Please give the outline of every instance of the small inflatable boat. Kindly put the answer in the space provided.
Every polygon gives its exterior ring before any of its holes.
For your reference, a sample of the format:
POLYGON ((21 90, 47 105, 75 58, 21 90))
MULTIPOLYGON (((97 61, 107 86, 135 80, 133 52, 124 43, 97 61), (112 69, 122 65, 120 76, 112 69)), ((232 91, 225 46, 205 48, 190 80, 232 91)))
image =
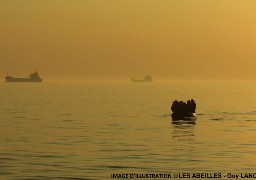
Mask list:
POLYGON ((193 121, 197 119, 197 114, 195 113, 190 113, 182 114, 178 114, 172 113, 172 119, 175 120, 180 120, 193 121))
POLYGON ((190 100, 188 100, 187 103, 182 101, 178 101, 176 100, 173 102, 172 103, 171 109, 172 113, 172 119, 175 120, 196 121, 194 120, 198 119, 196 117, 197 115, 195 111, 196 109, 196 104, 194 100, 192 99, 190 100))

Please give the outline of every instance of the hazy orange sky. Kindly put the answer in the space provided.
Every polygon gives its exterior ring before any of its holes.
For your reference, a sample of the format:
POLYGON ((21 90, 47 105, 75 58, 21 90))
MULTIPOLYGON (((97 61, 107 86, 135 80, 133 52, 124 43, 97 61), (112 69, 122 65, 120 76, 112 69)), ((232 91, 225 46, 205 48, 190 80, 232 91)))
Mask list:
POLYGON ((250 0, 0 0, 0 74, 4 77, 7 71, 14 76, 26 76, 37 68, 44 80, 60 79, 65 80, 124 80, 129 81, 130 78, 140 78, 149 73, 156 79, 184 79, 188 80, 211 79, 256 80, 256 0, 250 0))

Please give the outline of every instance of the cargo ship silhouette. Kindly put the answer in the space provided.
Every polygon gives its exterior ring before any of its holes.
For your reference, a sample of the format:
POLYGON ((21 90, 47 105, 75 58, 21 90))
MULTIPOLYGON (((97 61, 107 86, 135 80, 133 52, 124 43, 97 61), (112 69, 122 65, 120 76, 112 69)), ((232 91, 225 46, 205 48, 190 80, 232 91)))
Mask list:
POLYGON ((35 69, 35 72, 30 74, 28 78, 16 78, 12 76, 9 76, 7 72, 7 74, 6 78, 5 76, 6 82, 42 82, 42 80, 39 75, 37 71, 35 69))
POLYGON ((148 75, 143 78, 145 79, 138 79, 140 80, 136 79, 131 79, 132 82, 152 82, 153 80, 151 76, 149 75, 148 75))

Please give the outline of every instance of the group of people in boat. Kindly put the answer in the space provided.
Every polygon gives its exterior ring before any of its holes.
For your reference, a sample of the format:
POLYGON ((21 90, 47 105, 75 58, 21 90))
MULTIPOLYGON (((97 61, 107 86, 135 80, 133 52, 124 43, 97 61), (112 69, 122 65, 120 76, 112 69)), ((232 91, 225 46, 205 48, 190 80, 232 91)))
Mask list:
POLYGON ((196 108, 196 104, 194 100, 192 99, 190 100, 188 100, 187 103, 182 101, 178 101, 176 100, 173 102, 172 103, 171 109, 173 113, 172 116, 175 117, 184 117, 191 116, 191 114, 195 113, 196 108))

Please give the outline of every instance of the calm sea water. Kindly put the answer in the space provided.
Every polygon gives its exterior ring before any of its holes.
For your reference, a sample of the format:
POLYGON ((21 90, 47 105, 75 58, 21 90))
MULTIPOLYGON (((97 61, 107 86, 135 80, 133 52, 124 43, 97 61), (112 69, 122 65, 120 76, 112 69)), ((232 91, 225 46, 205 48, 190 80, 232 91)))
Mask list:
POLYGON ((139 174, 154 173, 199 172, 212 173, 216 172, 229 173, 256 172, 256 83, 130 83, 125 83, 0 83, 0 179, 111 179, 111 174, 118 173, 135 173, 139 174), (187 100, 192 98, 196 99, 198 118, 195 124, 183 123, 173 125, 170 115, 170 104, 174 99, 187 100))

